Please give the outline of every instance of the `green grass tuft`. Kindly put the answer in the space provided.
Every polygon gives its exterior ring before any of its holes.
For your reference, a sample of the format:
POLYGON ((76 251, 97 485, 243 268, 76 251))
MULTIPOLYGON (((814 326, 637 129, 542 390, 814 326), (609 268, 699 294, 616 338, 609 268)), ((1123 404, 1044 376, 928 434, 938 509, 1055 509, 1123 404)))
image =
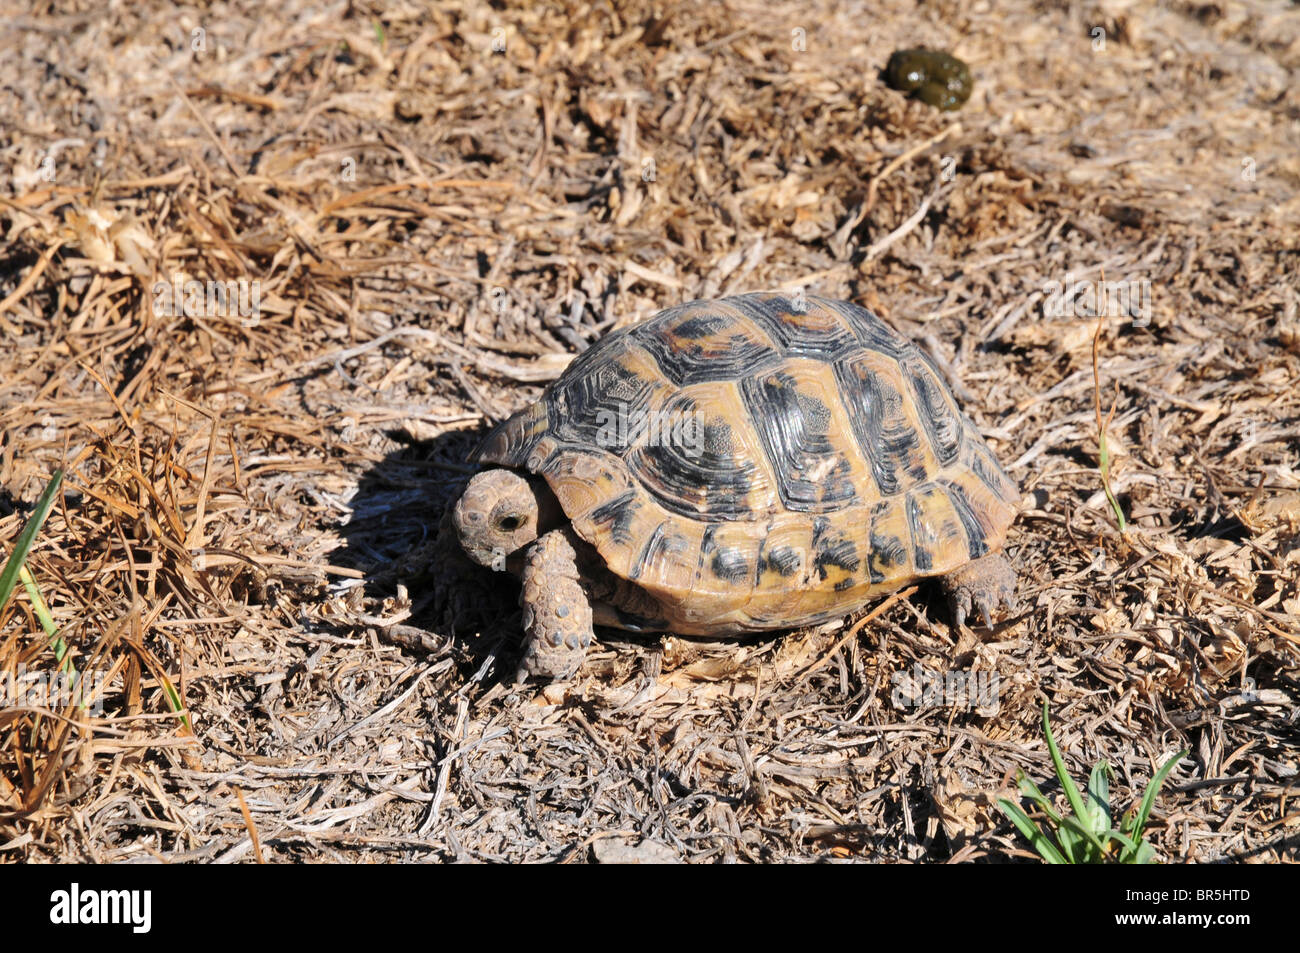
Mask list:
POLYGON ((1053 804, 1023 772, 1018 773, 1018 785, 1022 795, 1035 803, 1045 814, 1054 839, 1034 822, 1019 805, 1005 798, 998 799, 997 805, 1046 862, 1056 864, 1098 864, 1102 863, 1147 864, 1155 859, 1154 849, 1142 836, 1157 794, 1170 771, 1189 751, 1184 749, 1168 760, 1157 772, 1148 786, 1138 808, 1125 813, 1118 829, 1114 827, 1109 794, 1109 780, 1114 775, 1107 760, 1098 761, 1093 768, 1085 791, 1081 792, 1069 774, 1050 728, 1048 705, 1044 701, 1042 723, 1049 750, 1058 778, 1073 812, 1073 817, 1058 813, 1053 804))

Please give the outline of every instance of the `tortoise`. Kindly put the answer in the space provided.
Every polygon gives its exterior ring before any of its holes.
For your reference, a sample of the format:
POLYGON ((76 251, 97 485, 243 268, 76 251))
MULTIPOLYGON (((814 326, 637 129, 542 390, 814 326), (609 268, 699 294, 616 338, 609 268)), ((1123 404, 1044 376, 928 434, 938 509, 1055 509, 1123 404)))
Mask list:
POLYGON ((1000 607, 1016 609, 1015 574, 1001 550, 1020 501, 1018 492, 927 356, 868 310, 850 303, 813 297, 760 293, 683 304, 608 335, 578 356, 536 402, 494 427, 469 459, 487 466, 471 478, 452 511, 452 525, 465 552, 477 563, 519 575, 525 644, 518 677, 568 678, 577 671, 593 638, 593 624, 637 631, 717 636, 803 627, 832 620, 921 578, 938 577, 958 627, 976 607, 987 625, 1000 607))

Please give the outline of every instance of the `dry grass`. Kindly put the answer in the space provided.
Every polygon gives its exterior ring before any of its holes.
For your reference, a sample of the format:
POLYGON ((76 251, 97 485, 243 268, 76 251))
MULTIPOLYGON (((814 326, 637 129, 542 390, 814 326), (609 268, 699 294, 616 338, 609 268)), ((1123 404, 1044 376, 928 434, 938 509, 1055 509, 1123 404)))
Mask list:
MULTIPOLYGON (((722 6, 655 4, 224 5, 207 12, 144 2, 111 12, 0 11, 0 230, 0 546, 7 552, 52 470, 64 466, 68 483, 29 561, 81 671, 104 677, 103 713, 33 706, 0 708, 0 860, 614 860, 629 846, 687 860, 974 860, 1028 856, 992 803, 1023 769, 1042 782, 1051 775, 1037 720, 1043 695, 1076 776, 1102 755, 1116 764, 1119 798, 1136 797, 1169 752, 1191 747, 1158 803, 1151 836, 1170 860, 1295 860, 1300 668, 1300 136, 1300 8, 1262 0, 1221 4, 757 3, 722 6), (773 287, 847 298, 871 306, 933 353, 1027 497, 1010 544, 1030 609, 986 638, 952 631, 923 588, 860 628, 798 633, 744 645, 610 635, 571 690, 516 693, 506 680, 519 646, 514 593, 459 561, 438 526, 485 424, 521 406, 601 333, 682 300, 773 287), (948 47, 973 64, 976 92, 962 112, 942 115, 886 89, 876 74, 894 48, 948 47), (1047 283, 1095 279, 1150 282, 1150 312, 1107 322, 1094 382, 1094 318, 1045 314, 1047 283), (895 680, 916 667, 999 675, 999 705, 898 707, 895 680), (154 286, 173 278, 261 282, 259 313, 157 314, 154 286), (1107 411, 1112 486, 1130 521, 1120 535, 1100 485, 1094 385, 1107 411), (180 691, 194 731, 166 704, 165 681, 180 691)), ((56 665, 23 594, 0 611, 0 678, 56 665)))

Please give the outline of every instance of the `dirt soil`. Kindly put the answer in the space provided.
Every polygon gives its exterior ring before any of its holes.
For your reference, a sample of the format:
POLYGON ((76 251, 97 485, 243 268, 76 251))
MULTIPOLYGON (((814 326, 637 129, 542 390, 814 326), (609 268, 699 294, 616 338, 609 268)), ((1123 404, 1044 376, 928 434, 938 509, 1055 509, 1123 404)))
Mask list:
POLYGON ((0 3, 0 559, 7 557, 56 468, 65 480, 26 563, 78 674, 99 690, 88 709, 18 689, 52 682, 61 664, 24 584, 0 612, 0 861, 1030 861, 1037 858, 995 805, 1023 772, 1063 806, 1040 726, 1043 701, 1074 777, 1107 758, 1116 813, 1137 801, 1159 765, 1186 747, 1152 812, 1149 840, 1167 862, 1295 862, 1300 829, 1300 6, 1280 0, 1012 2, 438 3, 220 3, 204 11, 155 3, 0 3), (439 526, 487 426, 531 402, 576 354, 609 332, 681 302, 766 288, 843 298, 871 308, 933 356, 1025 497, 1008 545, 1024 608, 991 632, 955 627, 928 586, 832 625, 745 642, 608 633, 572 683, 517 687, 517 584, 467 564, 439 526), (879 73, 895 49, 946 49, 970 64, 975 91, 962 109, 946 113, 889 89, 879 73), (951 687, 994 686, 979 699, 924 691, 946 673, 951 687), (1114 506, 1102 488, 1102 433, 1114 506))

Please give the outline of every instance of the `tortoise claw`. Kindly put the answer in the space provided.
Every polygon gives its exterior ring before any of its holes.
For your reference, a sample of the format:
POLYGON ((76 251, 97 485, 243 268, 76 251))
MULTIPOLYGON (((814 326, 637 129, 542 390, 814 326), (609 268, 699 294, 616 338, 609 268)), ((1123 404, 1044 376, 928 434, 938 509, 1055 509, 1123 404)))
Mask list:
POLYGON ((1014 571, 1001 553, 990 553, 942 577, 941 582, 948 596, 952 618, 960 629, 977 608, 987 630, 992 630, 994 617, 1002 605, 1013 611, 1017 605, 1014 571))
POLYGON ((971 591, 967 588, 963 587, 950 593, 950 608, 958 629, 964 625, 973 608, 971 591))

